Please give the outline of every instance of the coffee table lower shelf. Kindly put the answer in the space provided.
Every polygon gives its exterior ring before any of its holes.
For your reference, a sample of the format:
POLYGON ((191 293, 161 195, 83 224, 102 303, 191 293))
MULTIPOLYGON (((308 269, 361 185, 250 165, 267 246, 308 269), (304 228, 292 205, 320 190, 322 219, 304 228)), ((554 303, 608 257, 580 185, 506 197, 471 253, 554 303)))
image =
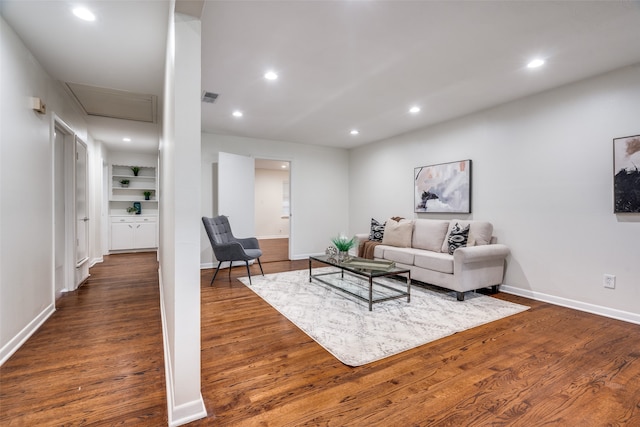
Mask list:
POLYGON ((369 311, 372 311, 373 304, 406 297, 409 304, 410 302, 410 297, 411 279, 410 270, 406 269, 394 268, 388 271, 384 271, 363 269, 355 269, 344 266, 337 262, 330 261, 327 257, 321 256, 309 258, 309 282, 316 280, 321 283, 339 291, 350 295, 360 300, 367 302, 369 307, 369 311), (324 276, 331 276, 340 275, 340 279, 345 280, 345 273, 350 276, 364 279, 368 281, 368 297, 365 297, 342 286, 339 286, 327 280, 323 279, 324 276), (402 281, 393 276, 406 276, 406 291, 389 286, 373 279, 384 277, 402 283, 402 281), (335 271, 313 274, 312 267, 312 261, 316 261, 339 269, 339 271, 335 271), (388 290, 388 295, 377 298, 374 298, 374 285, 388 290))

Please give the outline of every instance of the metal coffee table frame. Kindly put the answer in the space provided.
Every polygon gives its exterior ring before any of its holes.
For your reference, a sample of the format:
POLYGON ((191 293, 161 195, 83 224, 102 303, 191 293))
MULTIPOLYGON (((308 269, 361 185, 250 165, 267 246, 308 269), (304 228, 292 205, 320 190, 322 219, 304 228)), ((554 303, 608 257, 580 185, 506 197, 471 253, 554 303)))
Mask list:
POLYGON ((340 291, 351 295, 363 301, 368 302, 369 307, 369 311, 372 311, 373 304, 400 298, 407 297, 407 303, 410 303, 411 277, 410 270, 408 269, 394 267, 387 270, 381 270, 361 268, 355 268, 345 265, 330 257, 324 255, 320 256, 309 256, 309 283, 314 279, 324 284, 340 291), (333 275, 340 274, 343 279, 345 272, 353 276, 368 279, 369 288, 368 299, 362 296, 322 279, 321 276, 333 275), (406 292, 386 285, 382 283, 374 281, 375 278, 384 277, 392 278, 398 275, 406 275, 407 288, 406 292), (337 268, 341 271, 334 271, 326 273, 312 274, 312 262, 314 261, 337 268), (395 295, 388 296, 383 298, 373 299, 373 284, 393 291, 395 295))

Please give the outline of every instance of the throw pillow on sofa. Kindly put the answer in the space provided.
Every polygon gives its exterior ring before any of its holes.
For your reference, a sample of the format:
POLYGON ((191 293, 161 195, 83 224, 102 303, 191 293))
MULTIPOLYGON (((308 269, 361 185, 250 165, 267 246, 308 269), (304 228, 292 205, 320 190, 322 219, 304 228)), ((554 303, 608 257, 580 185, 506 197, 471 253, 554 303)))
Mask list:
MULTIPOLYGON (((486 245, 491 243, 493 231, 493 227, 490 222, 482 221, 471 221, 455 219, 451 219, 449 230, 456 224, 460 224, 460 227, 470 226, 469 235, 466 247, 486 245)), ((447 233, 441 249, 441 253, 448 253, 449 247, 448 241, 449 237, 449 233, 447 233)))
POLYGON ((461 247, 465 247, 467 244, 470 226, 468 225, 462 229, 457 222, 450 231, 448 239, 448 253, 452 256, 455 250, 461 247))
POLYGON ((371 218, 370 232, 369 236, 369 240, 378 242, 382 242, 385 228, 385 223, 381 223, 375 219, 371 218))
POLYGON ((441 250, 442 245, 449 230, 450 221, 446 220, 439 220, 431 219, 427 220, 417 220, 414 225, 412 241, 412 248, 429 250, 437 253, 442 251, 441 250))
POLYGON ((384 235, 382 240, 382 244, 390 246, 401 247, 411 247, 413 228, 413 221, 406 220, 396 221, 392 219, 386 220, 384 235))

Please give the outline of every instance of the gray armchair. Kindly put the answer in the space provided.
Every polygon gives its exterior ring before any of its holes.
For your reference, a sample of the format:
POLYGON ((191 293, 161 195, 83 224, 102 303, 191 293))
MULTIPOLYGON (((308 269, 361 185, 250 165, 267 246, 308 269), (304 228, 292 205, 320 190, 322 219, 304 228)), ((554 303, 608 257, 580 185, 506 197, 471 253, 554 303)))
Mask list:
POLYGON ((231 270, 231 263, 234 261, 244 261, 247 269, 250 284, 251 286, 251 275, 249 265, 250 260, 257 259, 262 275, 264 275, 260 260, 262 253, 258 241, 255 237, 247 238, 237 238, 233 236, 227 216, 220 216, 212 218, 201 217, 215 256, 219 262, 213 277, 210 283, 212 286, 222 262, 230 262, 229 271, 229 278, 231 270))

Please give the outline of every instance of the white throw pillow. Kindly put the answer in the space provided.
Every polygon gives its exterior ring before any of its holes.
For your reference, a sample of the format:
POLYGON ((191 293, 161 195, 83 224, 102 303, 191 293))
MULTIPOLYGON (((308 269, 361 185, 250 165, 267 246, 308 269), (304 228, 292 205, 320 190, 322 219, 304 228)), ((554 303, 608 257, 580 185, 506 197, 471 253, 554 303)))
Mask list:
POLYGON ((399 247, 411 247, 413 228, 413 221, 407 220, 402 220, 399 222, 390 219, 386 221, 384 235, 382 240, 382 244, 385 245, 399 247))
POLYGON ((449 228, 449 220, 421 219, 416 219, 414 225, 412 244, 413 248, 423 249, 435 252, 441 252, 441 248, 449 228))

